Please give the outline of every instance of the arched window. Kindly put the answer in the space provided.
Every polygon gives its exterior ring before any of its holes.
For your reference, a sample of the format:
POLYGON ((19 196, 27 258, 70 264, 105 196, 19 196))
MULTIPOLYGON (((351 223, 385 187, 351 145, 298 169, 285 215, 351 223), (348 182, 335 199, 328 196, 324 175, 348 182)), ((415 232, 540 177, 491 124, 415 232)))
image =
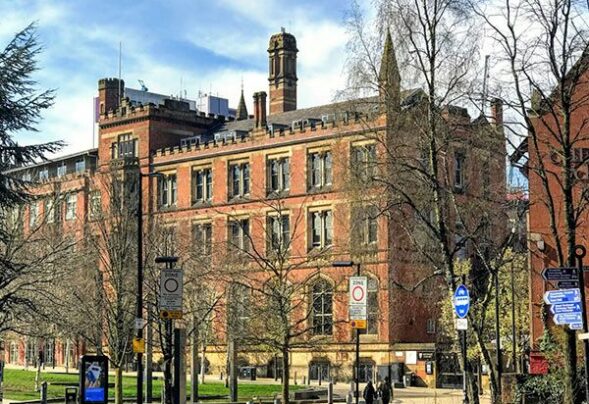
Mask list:
POLYGON ((364 330, 359 331, 364 334, 378 334, 379 309, 378 290, 378 283, 376 279, 370 276, 368 277, 367 292, 367 328, 364 330))
POLYGON ((314 335, 331 335, 333 330, 333 306, 332 302, 333 296, 333 288, 326 280, 320 279, 312 286, 312 329, 314 335))

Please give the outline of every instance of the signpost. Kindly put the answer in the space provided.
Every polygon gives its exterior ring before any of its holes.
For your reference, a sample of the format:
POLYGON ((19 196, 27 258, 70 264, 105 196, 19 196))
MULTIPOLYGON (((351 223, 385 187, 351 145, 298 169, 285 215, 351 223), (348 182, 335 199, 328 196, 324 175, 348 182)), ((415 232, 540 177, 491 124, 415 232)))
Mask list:
POLYGON ((582 321, 581 314, 582 313, 561 313, 559 314, 555 314, 553 317, 555 324, 560 325, 570 324, 573 323, 578 323, 582 321))
POLYGON ((349 284, 349 316, 352 327, 356 329, 366 329, 367 311, 367 277, 359 276, 350 277, 349 284))
POLYGON ((582 310, 581 309, 581 303, 565 303, 561 304, 551 305, 550 310, 552 314, 563 314, 576 313, 581 314, 582 310))
POLYGON ((182 269, 176 268, 167 268, 161 271, 160 280, 160 317, 164 319, 182 319, 183 288, 183 273, 182 269))
POLYGON ((573 289, 569 289, 553 290, 545 292, 544 297, 544 302, 551 305, 565 303, 576 303, 581 301, 580 289, 575 288, 573 289))
POLYGON ((545 281, 574 281, 578 280, 577 268, 571 267, 563 267, 561 268, 545 268, 542 272, 542 276, 545 281))
POLYGON ((577 281, 559 281, 557 284, 557 285, 559 289, 563 289, 578 288, 579 286, 579 282, 577 281))
MULTIPOLYGON (((458 318, 456 321, 456 327, 462 338, 462 345, 461 343, 463 362, 463 402, 468 402, 467 394, 466 381, 467 348, 466 331, 468 327, 468 322, 467 317, 470 307, 470 299, 469 292, 465 285, 461 284, 456 288, 453 299, 453 304, 455 312, 458 318)), ((463 281, 464 283, 464 276, 463 281)))

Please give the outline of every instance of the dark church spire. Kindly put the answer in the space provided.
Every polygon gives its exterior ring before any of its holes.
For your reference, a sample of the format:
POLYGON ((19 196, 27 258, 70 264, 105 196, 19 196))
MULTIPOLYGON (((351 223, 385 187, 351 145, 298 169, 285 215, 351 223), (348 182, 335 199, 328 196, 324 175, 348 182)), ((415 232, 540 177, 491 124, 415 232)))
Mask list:
POLYGON ((240 98, 236 112, 236 120, 243 120, 248 119, 248 113, 244 97, 243 83, 242 85, 240 98))
POLYGON ((387 32, 384 46, 379 75, 379 92, 382 100, 390 107, 394 110, 398 110, 400 105, 400 82, 401 80, 390 31, 387 28, 387 32))

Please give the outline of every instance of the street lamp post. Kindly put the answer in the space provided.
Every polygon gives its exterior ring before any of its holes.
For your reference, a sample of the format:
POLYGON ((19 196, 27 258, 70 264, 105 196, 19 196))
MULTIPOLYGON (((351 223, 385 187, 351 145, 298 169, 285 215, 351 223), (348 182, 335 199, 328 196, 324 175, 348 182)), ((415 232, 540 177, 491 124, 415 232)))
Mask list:
MULTIPOLYGON (((354 369, 355 391, 355 403, 359 404, 359 381, 360 359, 360 329, 356 327, 355 353, 355 365, 354 369)), ((355 264, 353 261, 336 261, 332 263, 332 267, 352 267, 356 266, 356 276, 360 276, 360 270, 361 268, 360 263, 355 264)))
MULTIPOLYGON (((158 173, 152 173, 142 174, 140 166, 138 169, 137 216, 137 285, 136 308, 136 319, 135 323, 137 340, 143 340, 143 233, 143 198, 142 179, 154 177, 162 175, 158 173)), ((143 352, 137 352, 137 378, 136 382, 137 386, 137 404, 143 404, 143 352)), ((151 392, 148 392, 148 396, 151 396, 151 392)))

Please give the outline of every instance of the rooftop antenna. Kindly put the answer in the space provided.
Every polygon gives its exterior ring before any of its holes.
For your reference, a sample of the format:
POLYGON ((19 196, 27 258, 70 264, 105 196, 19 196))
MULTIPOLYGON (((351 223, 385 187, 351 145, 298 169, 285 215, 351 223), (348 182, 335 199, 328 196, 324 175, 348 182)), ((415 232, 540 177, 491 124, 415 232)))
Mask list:
POLYGON ((285 33, 286 31, 285 27, 281 26, 281 33, 285 33))
POLYGON ((483 91, 482 95, 481 112, 484 116, 485 114, 485 108, 487 96, 488 86, 488 75, 489 65, 490 55, 486 55, 485 58, 484 72, 483 83, 483 91))
POLYGON ((147 92, 148 90, 148 89, 143 80, 139 79, 138 81, 141 87, 141 91, 147 92))
POLYGON ((118 85, 118 94, 119 102, 122 97, 123 93, 122 86, 121 87, 122 67, 122 41, 120 41, 119 44, 119 57, 118 76, 119 80, 118 85))

